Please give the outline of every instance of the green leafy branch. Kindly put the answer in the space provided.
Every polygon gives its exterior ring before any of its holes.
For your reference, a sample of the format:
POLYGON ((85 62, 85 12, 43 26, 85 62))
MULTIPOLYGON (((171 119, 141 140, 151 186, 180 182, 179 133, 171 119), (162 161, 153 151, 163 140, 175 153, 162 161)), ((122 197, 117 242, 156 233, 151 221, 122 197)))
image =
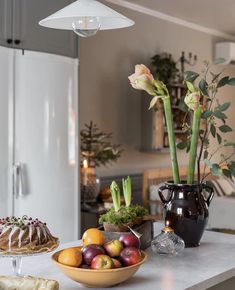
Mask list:
POLYGON ((193 183, 195 164, 194 160, 197 159, 198 182, 202 182, 209 174, 204 172, 207 166, 210 170, 210 174, 217 176, 222 174, 230 178, 235 175, 235 162, 231 160, 235 153, 235 143, 227 141, 224 137, 224 135, 233 131, 233 130, 227 123, 228 116, 227 118, 226 112, 230 107, 230 102, 221 102, 217 95, 218 91, 226 85, 235 86, 235 78, 231 78, 228 76, 223 76, 223 71, 216 74, 211 71, 212 66, 223 62, 223 59, 218 59, 211 65, 207 61, 201 74, 191 71, 187 71, 185 75, 185 83, 188 89, 188 92, 185 101, 188 97, 188 111, 192 116, 193 121, 192 130, 190 124, 184 127, 187 128, 186 132, 188 136, 187 140, 178 144, 177 146, 180 150, 186 148, 190 155, 189 158, 189 164, 188 183, 193 183), (213 158, 225 147, 231 147, 233 152, 226 156, 221 153, 221 161, 217 163, 213 163, 213 158), (218 147, 211 153, 209 149, 210 141, 210 137, 214 138, 218 143, 218 147), (195 101, 193 98, 196 93, 198 97, 198 108, 203 111, 200 117, 200 113, 196 114, 195 101), (201 162, 204 161, 203 173, 201 177, 201 162), (198 139, 200 143, 198 151, 196 148, 198 144, 198 139))

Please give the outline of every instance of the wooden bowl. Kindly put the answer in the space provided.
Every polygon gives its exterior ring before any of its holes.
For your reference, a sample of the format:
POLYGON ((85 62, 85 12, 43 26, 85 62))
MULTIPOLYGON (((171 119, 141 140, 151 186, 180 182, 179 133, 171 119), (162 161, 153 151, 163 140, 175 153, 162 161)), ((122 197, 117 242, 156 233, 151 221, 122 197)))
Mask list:
POLYGON ((71 279, 88 287, 101 288, 113 286, 121 283, 127 280, 133 276, 137 271, 142 264, 147 260, 147 254, 143 251, 141 251, 143 257, 142 261, 134 265, 126 267, 112 269, 102 270, 98 270, 78 268, 65 265, 58 262, 58 257, 61 251, 58 251, 52 255, 52 260, 60 269, 65 275, 71 279))

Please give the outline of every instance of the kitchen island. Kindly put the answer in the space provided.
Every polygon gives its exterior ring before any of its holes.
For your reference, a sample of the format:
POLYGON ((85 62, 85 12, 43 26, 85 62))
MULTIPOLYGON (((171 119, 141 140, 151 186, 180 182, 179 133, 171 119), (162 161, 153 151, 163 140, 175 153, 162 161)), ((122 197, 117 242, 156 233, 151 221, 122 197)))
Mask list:
MULTIPOLYGON (((130 289, 140 290, 145 289, 174 290, 202 290, 219 284, 234 277, 235 277, 235 235, 224 234, 208 231, 206 231, 201 242, 201 246, 196 248, 188 248, 184 250, 180 256, 172 257, 166 257, 152 254, 151 249, 146 250, 149 256, 148 260, 130 280, 122 284, 117 286, 116 289, 130 289)), ((23 274, 58 280, 60 284, 60 290, 88 289, 64 276, 53 264, 50 258, 52 254, 43 254, 45 255, 24 258, 22 270, 23 274)), ((10 259, 2 258, 0 261, 0 275, 11 275, 12 271, 10 259)), ((59 246, 62 248, 81 245, 81 241, 77 241, 59 246)), ((158 234, 163 225, 159 223, 154 223, 154 232, 158 234)), ((235 289, 235 283, 233 288, 224 287, 225 290, 235 289)), ((115 289, 116 288, 112 287, 107 289, 115 289)))

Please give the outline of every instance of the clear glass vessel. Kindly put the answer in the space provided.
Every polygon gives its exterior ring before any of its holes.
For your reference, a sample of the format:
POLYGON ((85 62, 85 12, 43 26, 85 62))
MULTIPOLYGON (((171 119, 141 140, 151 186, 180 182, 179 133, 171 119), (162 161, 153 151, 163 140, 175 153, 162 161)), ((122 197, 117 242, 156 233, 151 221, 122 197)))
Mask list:
POLYGON ((84 203, 93 203, 97 201, 97 198, 100 191, 100 180, 98 176, 96 175, 95 168, 91 167, 89 167, 86 169, 86 173, 84 172, 84 168, 82 168, 81 173, 81 182, 84 184, 81 184, 81 202, 84 203), (86 176, 86 180, 85 178, 86 176))
POLYGON ((166 226, 158 236, 154 237, 154 238, 151 243, 151 247, 154 253, 156 253, 162 255, 170 255, 174 256, 182 252, 185 247, 185 244, 182 238, 181 238, 174 233, 173 229, 168 226, 166 226))
MULTIPOLYGON (((12 264, 13 274, 16 276, 25 276, 21 274, 22 266, 22 258, 26 257, 42 255, 43 254, 49 253, 55 250, 59 245, 59 240, 57 246, 57 247, 52 250, 47 250, 42 252, 28 253, 10 254, 5 254, 2 252, 0 252, 0 258, 11 258, 12 264)), ((0 289, 2 289, 1 287, 0 289)))

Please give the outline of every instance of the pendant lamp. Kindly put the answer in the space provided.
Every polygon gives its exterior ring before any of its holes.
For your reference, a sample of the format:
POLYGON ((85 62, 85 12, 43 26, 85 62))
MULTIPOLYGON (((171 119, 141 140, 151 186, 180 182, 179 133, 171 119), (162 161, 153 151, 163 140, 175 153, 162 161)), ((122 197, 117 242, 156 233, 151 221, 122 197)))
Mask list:
POLYGON ((85 37, 91 36, 96 34, 99 30, 103 30, 116 29, 128 27, 134 25, 134 21, 126 17, 107 6, 95 0, 77 0, 69 5, 44 19, 39 22, 40 25, 50 28, 72 30, 80 36, 85 37))

